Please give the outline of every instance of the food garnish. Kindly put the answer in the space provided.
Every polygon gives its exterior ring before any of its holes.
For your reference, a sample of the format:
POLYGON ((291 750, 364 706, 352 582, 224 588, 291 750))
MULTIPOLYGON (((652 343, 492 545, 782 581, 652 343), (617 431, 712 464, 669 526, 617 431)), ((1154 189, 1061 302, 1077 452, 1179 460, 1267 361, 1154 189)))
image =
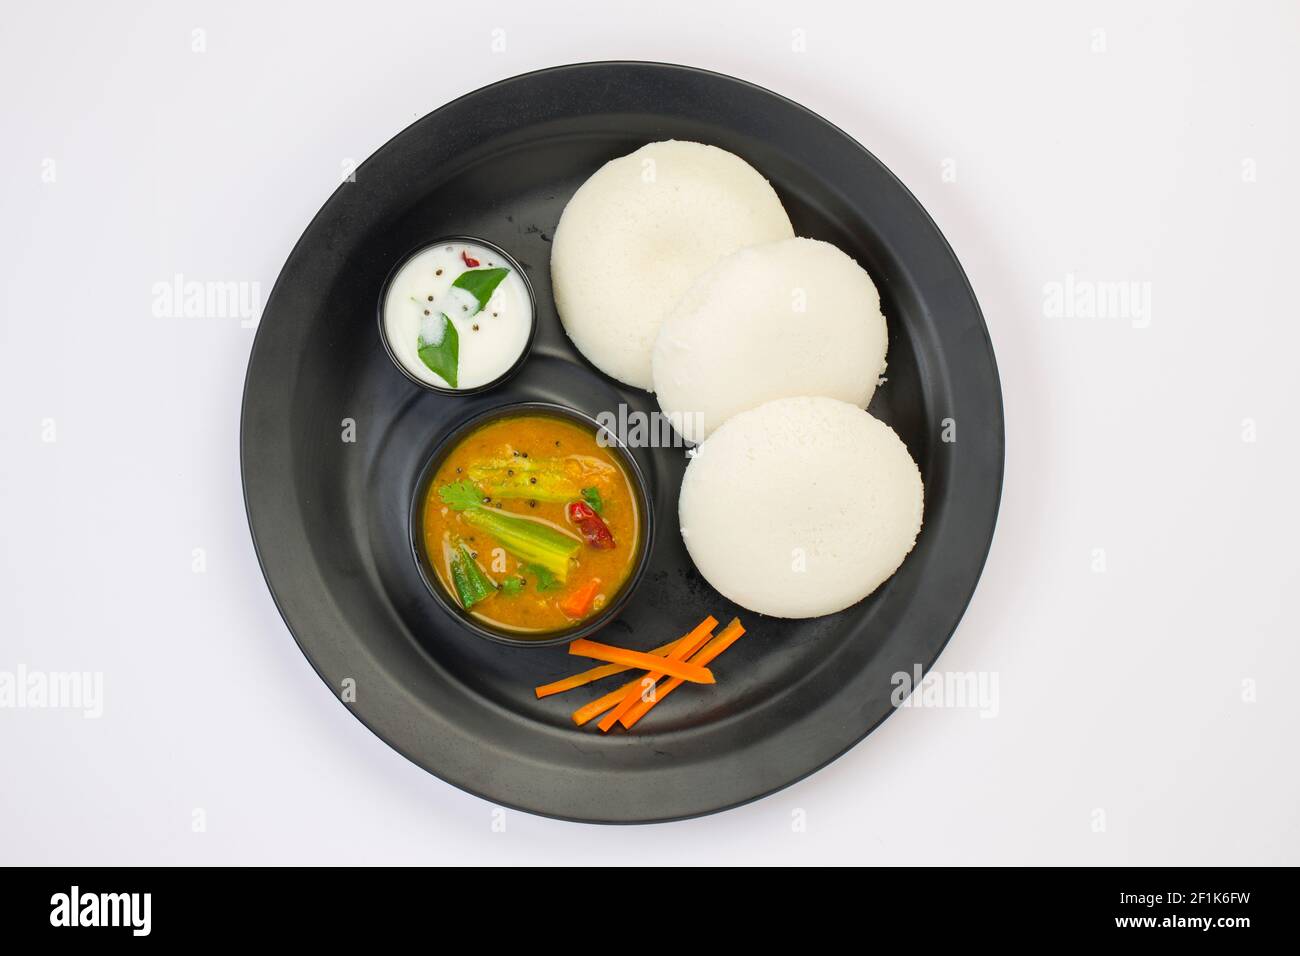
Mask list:
POLYGON ((581 547, 581 541, 549 524, 527 517, 504 512, 488 507, 487 496, 470 481, 458 481, 439 487, 438 492, 441 500, 453 510, 460 512, 466 522, 493 536, 504 549, 520 561, 543 569, 561 582, 567 581, 570 559, 581 547))
MULTIPOLYGON (((454 297, 449 295, 446 302, 437 302, 425 310, 425 321, 421 324, 418 341, 418 354, 422 362, 454 388, 458 387, 459 335, 454 324, 446 314, 454 297)), ((453 281, 452 288, 469 294, 453 300, 468 299, 461 304, 461 312, 468 317, 476 315, 485 308, 493 293, 511 270, 502 267, 478 270, 471 267, 471 271, 464 272, 453 281)), ((461 253, 467 264, 478 262, 461 253)))
POLYGON ((418 356, 427 367, 442 378, 453 388, 458 387, 459 345, 459 336, 455 326, 444 313, 440 312, 435 316, 426 316, 426 321, 421 324, 418 340, 418 356))
MULTIPOLYGON (((588 683, 632 669, 630 665, 620 664, 603 664, 576 675, 535 688, 535 694, 539 699, 583 686, 588 683)), ((685 638, 680 638, 647 652, 659 656, 664 656, 685 638)))
POLYGON ((646 653, 599 643, 585 639, 577 639, 569 645, 569 654, 615 663, 622 663, 641 669, 658 672, 694 683, 711 684, 715 682, 714 676, 708 669, 689 662, 660 657, 646 653))
POLYGON ((605 713, 598 727, 606 732, 618 723, 629 729, 656 704, 683 683, 681 677, 672 674, 673 669, 683 666, 704 666, 712 661, 746 632, 736 617, 715 637, 712 633, 718 622, 712 616, 708 616, 686 636, 645 653, 612 648, 584 640, 573 641, 569 653, 593 657, 592 648, 599 648, 603 659, 618 657, 618 662, 603 665, 558 681, 535 688, 536 697, 541 698, 564 692, 629 669, 646 670, 646 674, 578 708, 572 715, 574 723, 581 726, 605 713), (666 676, 670 677, 665 683, 656 686, 656 682, 666 676), (647 693, 653 685, 654 693, 647 693))
POLYGON ((581 497, 591 508, 598 515, 603 514, 603 500, 598 488, 594 487, 586 487, 581 489, 581 497))
POLYGON ((598 549, 612 549, 616 544, 608 527, 600 516, 584 501, 574 501, 568 505, 567 514, 571 522, 577 526, 588 545, 598 549))
POLYGON ((619 688, 581 707, 572 714, 572 719, 576 725, 581 726, 604 713, 618 704, 629 690, 641 687, 641 682, 639 678, 625 684, 619 688))
MULTIPOLYGON (((615 722, 626 713, 639 701, 645 698, 648 691, 650 699, 654 699, 655 695, 654 689, 657 682, 665 676, 667 670, 652 670, 626 692, 623 698, 602 720, 598 726, 604 733, 613 727, 615 722)), ((665 657, 665 661, 672 662, 684 660, 694 653, 709 640, 718 621, 710 615, 691 632, 665 657)))
POLYGON ((544 566, 536 564, 521 565, 521 571, 531 575, 537 579, 537 590, 542 592, 556 590, 562 587, 562 582, 557 580, 556 576, 544 566))
POLYGON ((471 267, 471 271, 464 272, 453 281, 452 287, 469 292, 478 303, 478 308, 469 311, 471 317, 484 309, 496 289, 509 273, 509 269, 502 267, 479 269, 471 267))
MULTIPOLYGON (((692 658, 692 662, 702 665, 708 664, 729 647, 746 632, 737 617, 692 658)), ((642 695, 641 699, 621 717, 621 723, 626 728, 631 728, 641 717, 683 683, 680 679, 670 678, 665 684, 657 688, 655 694, 648 697, 642 695)))

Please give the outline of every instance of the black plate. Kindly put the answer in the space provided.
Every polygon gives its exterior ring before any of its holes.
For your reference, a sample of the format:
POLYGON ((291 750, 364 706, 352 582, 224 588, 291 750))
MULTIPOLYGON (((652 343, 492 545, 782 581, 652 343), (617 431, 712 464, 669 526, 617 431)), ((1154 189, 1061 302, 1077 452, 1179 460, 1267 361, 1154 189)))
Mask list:
POLYGON ((884 166, 840 130, 789 100, 733 78, 677 66, 635 63, 565 66, 510 79, 463 97, 416 122, 375 153, 328 201, 294 248, 267 303, 252 351, 243 402, 241 454, 245 495, 255 546, 273 596, 301 649, 334 693, 355 680, 353 712, 385 742, 441 778, 502 805, 558 817, 601 822, 643 822, 687 817, 732 807, 788 785, 842 754, 891 713, 892 675, 932 665, 969 602, 990 544, 1000 495, 1004 444, 1001 396, 990 341, 973 293, 954 255, 925 211, 884 166), (890 332, 888 380, 870 409, 897 429, 921 467, 926 487, 925 528, 901 570, 865 602, 834 616, 799 622, 762 618, 723 601, 694 571, 679 536, 676 502, 686 456, 672 449, 637 452, 655 502, 658 532, 649 571, 626 611, 601 634, 613 642, 646 649, 683 633, 705 615, 742 616, 751 632, 716 663, 717 686, 676 693, 628 734, 574 729, 567 714, 598 693, 593 687, 538 701, 530 688, 586 666, 561 647, 522 649, 496 645, 466 632, 430 597, 410 556, 406 514, 419 471, 440 438, 467 417, 496 404, 527 400, 558 402, 592 414, 619 405, 652 412, 655 399, 601 375, 576 355, 555 316, 549 276, 549 240, 568 197, 604 161, 668 137, 713 143, 747 159, 773 183, 799 234, 835 242, 869 270, 880 289, 890 332), (532 356, 522 371, 499 390, 473 397, 444 397, 415 387, 394 368, 375 333, 374 302, 393 262, 424 239, 453 234, 479 235, 504 247, 527 269, 536 293, 540 320, 532 356), (946 418, 955 419, 957 442, 942 441, 946 418), (355 421, 355 443, 342 441, 345 418, 355 421))

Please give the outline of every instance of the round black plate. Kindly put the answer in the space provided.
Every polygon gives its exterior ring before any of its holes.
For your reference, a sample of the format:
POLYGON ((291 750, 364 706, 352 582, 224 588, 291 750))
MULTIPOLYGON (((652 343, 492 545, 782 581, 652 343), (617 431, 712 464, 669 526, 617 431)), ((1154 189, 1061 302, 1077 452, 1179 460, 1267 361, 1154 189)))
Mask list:
POLYGON ((598 63, 557 68, 510 79, 468 95, 422 118, 375 153, 325 204, 290 255, 265 308, 250 360, 243 405, 241 457, 245 495, 255 547, 274 598, 303 652, 334 693, 356 687, 349 709, 389 745, 446 781, 505 806, 583 821, 647 823, 730 808, 788 785, 842 754, 890 714, 894 674, 932 665, 969 602, 991 541, 1000 494, 1004 441, 1000 390, 989 337, 967 279, 935 225, 899 180, 847 135, 795 103, 742 81, 685 67, 638 63, 598 63), (750 633, 716 662, 717 686, 675 693, 631 732, 602 735, 572 726, 568 714, 609 684, 537 701, 530 688, 588 666, 559 647, 524 649, 496 645, 468 633, 430 597, 410 556, 406 515, 418 473, 439 439, 467 417, 496 404, 530 400, 562 403, 592 415, 607 409, 656 410, 654 396, 618 385, 583 362, 564 335, 554 310, 549 275, 549 241, 567 199, 602 162, 669 137, 712 143, 744 157, 774 184, 799 234, 836 243, 869 270, 880 290, 890 332, 888 380, 870 409, 898 430, 922 469, 926 491, 925 525, 916 547, 897 574, 865 602, 831 617, 795 622, 764 618, 728 604, 694 571, 680 538, 675 505, 686 458, 680 449, 638 451, 654 500, 659 531, 649 569, 629 608, 601 634, 610 642, 646 649, 684 633, 708 612, 723 621, 740 613, 750 633), (473 397, 447 397, 419 389, 400 374, 385 355, 373 321, 376 297, 393 262, 423 240, 454 233, 481 236, 504 247, 527 269, 537 297, 539 325, 531 359, 503 388, 473 397), (948 418, 955 420, 957 441, 943 441, 948 418))

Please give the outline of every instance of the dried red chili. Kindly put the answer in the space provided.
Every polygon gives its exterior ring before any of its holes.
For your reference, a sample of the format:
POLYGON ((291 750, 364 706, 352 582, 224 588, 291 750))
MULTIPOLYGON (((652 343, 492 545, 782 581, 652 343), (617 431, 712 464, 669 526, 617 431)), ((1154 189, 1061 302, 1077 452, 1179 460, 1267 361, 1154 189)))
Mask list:
POLYGON ((616 545, 610 530, 601 517, 597 515, 591 507, 584 502, 574 501, 567 506, 567 516, 577 527, 589 545, 598 549, 612 549, 616 545))

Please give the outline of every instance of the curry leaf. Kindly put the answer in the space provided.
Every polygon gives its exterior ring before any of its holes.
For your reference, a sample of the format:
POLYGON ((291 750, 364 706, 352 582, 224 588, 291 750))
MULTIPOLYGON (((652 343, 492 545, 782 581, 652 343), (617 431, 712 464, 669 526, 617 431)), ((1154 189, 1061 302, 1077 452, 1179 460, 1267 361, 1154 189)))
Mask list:
POLYGON ((418 341, 418 355, 427 367, 442 378, 452 388, 458 387, 458 357, 459 347, 458 334, 454 323, 444 315, 440 317, 443 324, 441 340, 435 344, 426 343, 422 335, 418 341))
POLYGON ((473 295, 479 305, 475 313, 485 308, 493 293, 509 272, 508 268, 498 267, 497 268, 470 270, 463 273, 454 280, 452 286, 463 290, 473 295))

